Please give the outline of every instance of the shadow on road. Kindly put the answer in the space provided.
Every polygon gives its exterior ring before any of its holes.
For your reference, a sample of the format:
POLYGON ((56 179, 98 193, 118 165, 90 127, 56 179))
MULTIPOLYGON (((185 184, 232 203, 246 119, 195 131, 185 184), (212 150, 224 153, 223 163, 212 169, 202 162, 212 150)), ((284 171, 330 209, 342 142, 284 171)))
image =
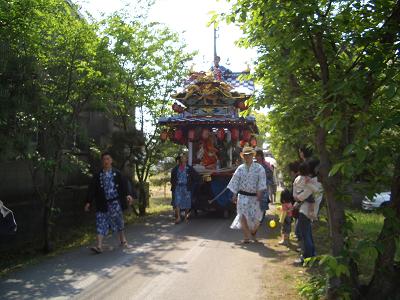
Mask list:
POLYGON ((278 229, 268 229, 265 220, 259 231, 258 237, 260 242, 241 245, 236 243, 242 239, 241 231, 229 229, 232 220, 209 214, 202 214, 192 219, 188 224, 184 223, 176 225, 172 224, 171 216, 163 215, 149 219, 143 224, 135 224, 127 228, 127 237, 132 247, 123 249, 117 246, 116 238, 107 238, 104 252, 99 255, 91 254, 88 248, 81 248, 47 260, 12 274, 0 280, 0 293, 3 299, 22 299, 59 297, 72 298, 78 295, 87 287, 102 280, 112 279, 118 273, 119 280, 128 280, 132 274, 126 271, 135 266, 135 274, 140 276, 151 277, 164 273, 187 272, 184 260, 173 263, 166 256, 173 252, 178 254, 190 252, 193 243, 198 243, 198 247, 218 247, 232 250, 239 249, 253 252, 272 261, 279 262, 290 254, 270 248, 266 241, 276 238, 279 233, 278 229))

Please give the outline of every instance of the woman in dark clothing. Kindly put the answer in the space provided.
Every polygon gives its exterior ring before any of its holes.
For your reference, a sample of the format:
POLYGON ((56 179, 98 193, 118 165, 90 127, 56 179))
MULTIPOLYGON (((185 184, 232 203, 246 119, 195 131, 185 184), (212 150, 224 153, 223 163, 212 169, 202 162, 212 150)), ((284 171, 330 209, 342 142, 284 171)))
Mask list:
MULTIPOLYGON (((171 205, 173 209, 173 210, 175 214, 175 207, 176 209, 175 202, 175 198, 174 200, 175 196, 173 191, 172 182, 171 180, 171 190, 172 194, 171 205)), ((176 165, 175 168, 178 168, 180 164, 181 154, 177 154, 179 155, 175 158, 176 165)), ((171 175, 172 176, 172 172, 171 175)), ((172 181, 172 177, 171 178, 172 181)))
POLYGON ((171 174, 171 187, 173 198, 173 203, 175 210, 175 222, 177 225, 180 221, 180 210, 183 209, 185 210, 185 220, 187 223, 190 215, 191 204, 192 198, 192 190, 193 186, 199 175, 191 166, 187 165, 187 154, 181 154, 178 165, 172 169, 171 174))

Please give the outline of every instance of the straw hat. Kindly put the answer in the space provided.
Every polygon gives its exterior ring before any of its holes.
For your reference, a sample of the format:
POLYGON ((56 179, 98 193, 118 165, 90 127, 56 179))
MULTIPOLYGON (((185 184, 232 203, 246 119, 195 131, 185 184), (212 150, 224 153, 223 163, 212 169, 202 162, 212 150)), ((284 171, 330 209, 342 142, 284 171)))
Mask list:
POLYGON ((241 151, 240 155, 243 159, 243 155, 246 154, 253 154, 251 155, 255 156, 256 152, 252 147, 246 146, 244 148, 243 146, 242 153, 241 151))

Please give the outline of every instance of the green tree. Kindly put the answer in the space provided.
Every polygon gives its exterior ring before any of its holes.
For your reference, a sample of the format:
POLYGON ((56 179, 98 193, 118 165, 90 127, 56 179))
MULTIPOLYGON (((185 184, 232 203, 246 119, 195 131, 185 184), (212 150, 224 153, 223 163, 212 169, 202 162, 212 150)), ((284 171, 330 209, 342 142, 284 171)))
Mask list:
POLYGON ((130 19, 117 12, 105 21, 102 35, 109 40, 109 47, 112 53, 116 56, 119 63, 119 68, 115 70, 115 83, 107 110, 114 119, 117 126, 125 132, 136 128, 144 138, 144 142, 141 148, 142 152, 141 158, 132 162, 135 167, 136 178, 139 183, 139 210, 141 215, 145 214, 146 201, 145 197, 147 182, 151 167, 163 157, 160 147, 161 142, 159 138, 158 118, 164 115, 169 111, 169 96, 181 83, 186 73, 186 65, 193 55, 185 52, 185 45, 180 42, 177 34, 172 32, 167 28, 157 23, 147 23, 141 18, 130 19))
POLYGON ((269 136, 268 131, 269 125, 268 116, 265 114, 261 112, 254 111, 251 113, 255 116, 257 125, 259 130, 259 133, 257 137, 257 143, 258 147, 263 148, 264 143, 269 143, 269 136))
POLYGON ((170 176, 172 168, 177 165, 176 159, 177 155, 183 150, 182 147, 169 141, 165 141, 167 142, 161 144, 158 151, 164 155, 156 164, 151 167, 150 172, 150 176, 152 176, 151 183, 157 186, 163 186, 164 190, 164 199, 166 199, 166 192, 167 184, 170 183, 170 176))
POLYGON ((77 164, 85 170, 86 166, 74 155, 80 151, 76 146, 76 139, 79 132, 78 124, 80 113, 84 111, 90 103, 95 102, 100 95, 104 84, 102 72, 102 60, 108 51, 96 34, 96 25, 92 25, 81 19, 74 8, 67 1, 55 0, 46 1, 42 0, 1 1, 1 27, 0 38, 8 47, 10 55, 3 61, 11 76, 4 96, 6 117, 2 117, 2 124, 6 128, 2 133, 2 141, 9 139, 15 144, 11 150, 17 157, 28 160, 36 193, 44 204, 43 221, 45 251, 51 251, 51 232, 54 221, 55 202, 59 191, 63 185, 64 175, 70 168, 70 163, 77 164))
POLYGON ((332 254, 350 269, 351 280, 344 280, 345 273, 331 274, 327 298, 336 299, 342 283, 346 282, 353 288, 346 291, 356 297, 359 293, 355 258, 351 256, 347 236, 349 225, 345 218, 344 202, 346 198, 346 188, 354 180, 353 176, 368 171, 370 160, 374 158, 377 164, 392 159, 392 167, 377 173, 385 181, 392 175, 392 207, 387 215, 381 238, 389 243, 382 246, 377 262, 376 275, 369 288, 369 297, 388 297, 398 290, 394 278, 398 278, 399 272, 394 266, 395 239, 399 234, 400 204, 398 186, 398 173, 393 171, 398 164, 398 127, 399 97, 398 92, 399 76, 399 47, 400 1, 311 1, 261 1, 238 0, 233 2, 231 13, 224 16, 225 21, 239 23, 246 36, 238 44, 259 48, 259 55, 256 76, 263 89, 258 101, 273 108, 270 114, 273 129, 271 139, 277 139, 276 148, 293 147, 306 143, 314 147, 321 161, 320 173, 328 208, 329 222, 332 235, 332 254), (390 122, 382 121, 389 115, 390 122), (379 154, 384 155, 378 160, 379 154))

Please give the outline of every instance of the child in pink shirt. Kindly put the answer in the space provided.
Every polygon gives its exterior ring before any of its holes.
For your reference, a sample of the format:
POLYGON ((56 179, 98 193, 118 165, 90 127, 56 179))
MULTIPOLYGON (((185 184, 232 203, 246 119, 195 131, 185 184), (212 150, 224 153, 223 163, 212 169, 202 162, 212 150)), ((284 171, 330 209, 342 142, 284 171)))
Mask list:
POLYGON ((289 244, 289 236, 291 231, 292 215, 293 208, 292 201, 293 199, 290 191, 286 189, 281 193, 282 212, 281 210, 280 222, 282 226, 281 232, 282 238, 279 244, 282 245, 288 246, 289 244))

